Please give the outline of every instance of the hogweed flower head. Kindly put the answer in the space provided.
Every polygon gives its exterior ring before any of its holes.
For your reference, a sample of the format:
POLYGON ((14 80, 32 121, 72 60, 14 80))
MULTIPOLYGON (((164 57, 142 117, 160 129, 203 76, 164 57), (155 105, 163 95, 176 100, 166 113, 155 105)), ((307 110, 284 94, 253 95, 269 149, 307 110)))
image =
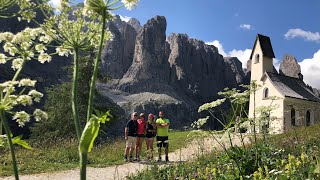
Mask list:
POLYGON ((12 120, 14 120, 18 123, 19 127, 22 127, 26 125, 24 124, 30 121, 30 115, 24 111, 18 111, 20 112, 16 112, 14 115, 12 120))
POLYGON ((36 109, 33 114, 34 117, 37 122, 41 121, 42 120, 47 120, 48 118, 48 117, 47 113, 39 109, 36 109))
POLYGON ((140 0, 121 0, 121 1, 124 5, 126 9, 131 10, 136 8, 139 1, 140 0))

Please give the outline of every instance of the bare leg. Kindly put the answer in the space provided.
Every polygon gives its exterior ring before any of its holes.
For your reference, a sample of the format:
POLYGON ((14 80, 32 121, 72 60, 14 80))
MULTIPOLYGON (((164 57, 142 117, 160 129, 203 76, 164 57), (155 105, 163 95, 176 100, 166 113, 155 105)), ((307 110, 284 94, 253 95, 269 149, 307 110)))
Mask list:
POLYGON ((165 151, 166 156, 168 156, 168 146, 167 148, 166 146, 165 151))
POLYGON ((126 147, 125 150, 125 156, 129 156, 128 155, 130 148, 131 147, 126 147))

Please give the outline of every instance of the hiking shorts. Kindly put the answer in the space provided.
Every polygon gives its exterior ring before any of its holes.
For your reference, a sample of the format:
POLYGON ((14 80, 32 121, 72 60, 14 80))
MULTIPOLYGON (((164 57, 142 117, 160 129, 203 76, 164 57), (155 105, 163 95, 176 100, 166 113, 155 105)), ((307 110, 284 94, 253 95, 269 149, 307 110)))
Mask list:
POLYGON ((168 148, 169 144, 168 140, 168 136, 158 136, 156 137, 157 141, 157 147, 162 148, 160 147, 168 148))
POLYGON ((135 147, 136 143, 136 139, 138 138, 132 136, 128 136, 128 139, 126 141, 126 147, 131 147, 131 148, 135 147))

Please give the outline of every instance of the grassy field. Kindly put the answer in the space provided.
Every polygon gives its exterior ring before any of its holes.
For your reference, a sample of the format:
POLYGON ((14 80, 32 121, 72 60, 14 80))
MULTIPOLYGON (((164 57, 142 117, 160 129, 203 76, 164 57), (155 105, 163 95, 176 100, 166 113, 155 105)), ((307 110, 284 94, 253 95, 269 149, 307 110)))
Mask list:
MULTIPOLYGON (((19 172, 22 174, 29 174, 45 172, 51 172, 76 168, 79 161, 77 147, 77 142, 74 140, 64 140, 57 142, 51 142, 48 144, 31 144, 36 149, 32 150, 26 150, 16 146, 16 155, 18 162, 19 172)), ((123 139, 117 139, 112 142, 108 142, 97 145, 96 146, 89 155, 89 166, 94 167, 104 167, 112 165, 123 164, 123 154, 125 143, 123 139)), ((169 147, 170 152, 186 146, 193 137, 187 136, 191 131, 169 131, 170 149, 169 147)), ((12 170, 11 157, 7 150, 0 149, 0 176, 8 176, 13 174, 12 170)), ((143 145, 143 150, 147 149, 145 142, 143 145)), ((157 147, 154 144, 155 152, 157 147)))
POLYGON ((267 136, 264 140, 260 134, 257 144, 253 144, 247 147, 234 147, 230 148, 226 151, 219 151, 198 159, 194 162, 181 163, 161 168, 155 167, 132 176, 128 178, 133 180, 148 179, 263 179, 267 180, 272 179, 320 179, 320 165, 319 161, 320 151, 320 124, 308 127, 299 127, 295 128, 289 132, 283 134, 267 136))

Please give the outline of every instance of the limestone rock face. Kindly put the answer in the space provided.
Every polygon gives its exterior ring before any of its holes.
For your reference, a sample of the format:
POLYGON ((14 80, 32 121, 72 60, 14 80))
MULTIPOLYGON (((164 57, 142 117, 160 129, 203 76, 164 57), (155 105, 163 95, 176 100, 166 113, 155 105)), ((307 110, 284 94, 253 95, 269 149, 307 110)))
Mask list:
MULTIPOLYGON (((101 83, 97 86, 97 90, 103 95, 109 98, 125 110, 127 119, 130 117, 130 113, 134 111, 157 114, 160 110, 164 111, 172 122, 172 128, 181 128, 184 126, 188 126, 200 116, 197 112, 199 105, 219 98, 217 93, 227 87, 232 88, 237 86, 243 83, 244 73, 241 62, 236 58, 223 58, 218 52, 217 47, 206 44, 202 41, 191 38, 184 34, 172 34, 166 38, 166 19, 162 16, 156 16, 143 25, 136 36, 135 42, 134 53, 130 66, 122 77, 120 73, 116 78, 106 84, 101 83)), ((110 24, 109 29, 115 34, 113 44, 118 38, 116 28, 121 29, 125 25, 118 26, 110 24)), ((119 58, 114 58, 117 63, 109 64, 108 67, 118 69, 114 72, 119 72, 122 63, 118 63, 119 58)), ((114 53, 119 53, 117 49, 121 49, 124 43, 118 43, 116 51, 113 47, 110 47, 109 56, 112 57, 114 53)), ((133 25, 134 19, 127 23, 133 25)))
POLYGON ((301 69, 299 64, 298 64, 296 59, 292 56, 288 54, 284 55, 282 62, 280 65, 280 68, 279 73, 283 75, 284 75, 301 79, 303 79, 303 75, 301 73, 301 69))
POLYGON ((126 73, 120 81, 118 88, 127 92, 135 93, 143 91, 151 91, 158 92, 163 91, 167 89, 165 82, 167 82, 169 78, 170 68, 169 64, 167 60, 167 56, 166 49, 167 51, 166 34, 166 19, 162 16, 157 16, 146 23, 139 32, 136 38, 136 42, 135 47, 133 60, 132 64, 126 73))
POLYGON ((139 32, 140 31, 142 27, 140 23, 137 19, 133 18, 131 18, 128 22, 128 24, 132 26, 136 31, 137 32, 139 32))
POLYGON ((190 38, 186 35, 182 34, 171 34, 167 39, 170 46, 171 52, 168 60, 171 67, 171 72, 170 83, 174 86, 178 87, 189 96, 201 101, 211 99, 221 90, 226 87, 233 87, 237 86, 237 81, 232 70, 230 63, 224 60, 222 56, 218 52, 217 48, 211 45, 207 45, 202 41, 190 38))
POLYGON ((108 41, 105 46, 102 53, 101 66, 100 68, 103 75, 108 75, 116 79, 122 78, 122 77, 126 72, 131 65, 134 54, 135 41, 137 33, 135 29, 130 25, 122 21, 117 15, 114 21, 109 22, 108 28, 111 32, 113 36, 112 40, 108 41))

